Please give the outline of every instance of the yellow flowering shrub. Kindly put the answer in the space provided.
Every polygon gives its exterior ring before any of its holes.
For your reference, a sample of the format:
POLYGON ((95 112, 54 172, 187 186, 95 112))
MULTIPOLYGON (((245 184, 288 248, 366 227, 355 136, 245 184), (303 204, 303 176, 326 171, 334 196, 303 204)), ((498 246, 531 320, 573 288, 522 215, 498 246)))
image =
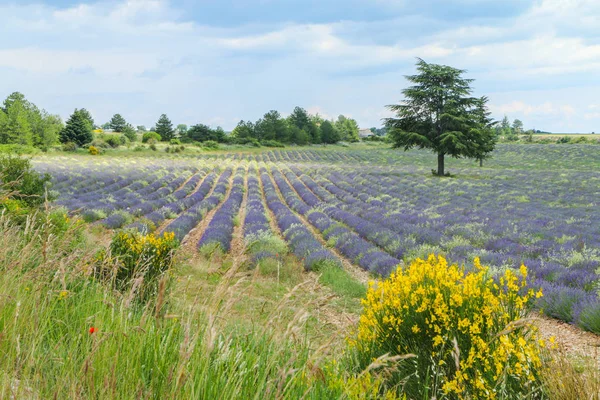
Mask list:
POLYGON ((99 153, 99 149, 94 146, 89 146, 88 151, 90 155, 98 155, 99 153))
POLYGON ((362 363, 366 365, 376 357, 388 353, 392 355, 413 354, 417 357, 403 361, 388 383, 399 385, 410 398, 421 398, 425 392, 427 398, 487 399, 504 398, 533 398, 542 397, 538 375, 542 365, 540 346, 544 343, 537 340, 536 329, 524 320, 531 300, 543 294, 527 287, 527 267, 521 266, 519 275, 509 269, 498 279, 492 278, 476 257, 474 272, 466 272, 463 267, 448 264, 444 257, 431 255, 426 260, 418 259, 405 269, 400 268, 383 282, 371 282, 367 295, 363 302, 364 308, 356 334, 350 340, 350 344, 357 352, 362 363))
POLYGON ((127 231, 120 231, 115 234, 110 245, 110 254, 100 254, 99 259, 105 267, 101 269, 104 276, 113 280, 119 290, 128 290, 137 278, 142 278, 142 283, 138 291, 143 299, 154 294, 158 278, 171 267, 174 253, 179 244, 172 231, 159 236, 153 234, 143 235, 137 232, 127 231), (106 262, 109 257, 110 262, 106 262))

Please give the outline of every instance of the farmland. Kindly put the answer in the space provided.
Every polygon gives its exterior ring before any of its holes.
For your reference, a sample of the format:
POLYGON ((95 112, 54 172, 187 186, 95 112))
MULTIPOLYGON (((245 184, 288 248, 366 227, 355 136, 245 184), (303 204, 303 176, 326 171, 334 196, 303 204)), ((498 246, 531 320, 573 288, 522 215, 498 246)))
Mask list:
POLYGON ((53 176, 52 191, 58 196, 54 204, 106 230, 129 228, 145 233, 171 232, 188 248, 209 259, 217 253, 224 257, 241 258, 248 267, 292 257, 307 270, 317 271, 336 265, 355 275, 386 277, 398 266, 432 253, 443 254, 450 260, 470 267, 475 256, 496 275, 524 264, 529 268, 534 286, 543 288, 544 294, 537 304, 546 314, 600 333, 600 305, 597 298, 597 271, 600 267, 600 172, 600 153, 594 145, 545 145, 501 144, 482 168, 467 160, 448 161, 453 178, 432 177, 433 155, 420 151, 400 152, 376 146, 290 148, 274 150, 243 150, 208 152, 203 154, 127 153, 101 156, 53 155, 35 157, 35 169, 53 176))

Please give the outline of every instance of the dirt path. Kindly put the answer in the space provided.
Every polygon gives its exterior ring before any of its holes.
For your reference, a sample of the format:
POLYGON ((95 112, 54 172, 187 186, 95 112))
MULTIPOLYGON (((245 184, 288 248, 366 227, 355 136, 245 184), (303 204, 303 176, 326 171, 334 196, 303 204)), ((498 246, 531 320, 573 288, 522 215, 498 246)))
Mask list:
POLYGON ((600 336, 594 334, 583 330, 577 327, 559 320, 538 315, 533 315, 534 321, 539 328, 541 336, 547 340, 551 337, 555 337, 555 341, 559 348, 563 350, 570 356, 583 357, 592 357, 600 362, 600 336))
POLYGON ((230 249, 230 256, 236 260, 241 265, 243 265, 247 259, 245 242, 244 239, 244 226, 248 195, 248 165, 245 166, 244 185, 244 193, 238 214, 238 225, 234 227, 230 249))
MULTIPOLYGON (((214 208, 205 215, 196 227, 191 230, 182 242, 182 247, 187 251, 191 253, 197 253, 196 246, 197 243, 200 239, 206 228, 212 220, 214 215, 222 206, 229 196, 232 189, 232 184, 237 166, 232 168, 234 170, 228 180, 228 188, 222 201, 214 208)), ((205 198, 205 199, 211 196, 216 188, 219 177, 218 176, 215 184, 205 198)))
MULTIPOLYGON (((345 270, 353 276, 357 280, 365 284, 372 278, 368 272, 361 269, 353 264, 336 249, 329 246, 318 230, 312 226, 306 218, 293 210, 289 206, 281 192, 280 189, 274 180, 271 173, 269 173, 277 195, 279 197, 283 204, 286 204, 292 213, 297 216, 306 227, 324 247, 328 249, 340 259, 345 270)), ((289 183, 286 177, 282 174, 284 179, 289 183)))

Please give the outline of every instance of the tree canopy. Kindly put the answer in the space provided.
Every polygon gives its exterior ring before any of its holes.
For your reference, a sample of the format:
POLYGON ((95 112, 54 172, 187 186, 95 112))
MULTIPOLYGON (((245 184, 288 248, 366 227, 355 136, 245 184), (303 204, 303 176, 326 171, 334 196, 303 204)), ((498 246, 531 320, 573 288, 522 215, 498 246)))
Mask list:
POLYGON ((169 141, 175 137, 175 132, 173 128, 173 124, 166 114, 162 114, 158 120, 156 124, 155 130, 161 137, 163 141, 169 141))
POLYGON ((483 136, 488 128, 483 116, 487 111, 487 97, 478 98, 471 96, 472 91, 471 86, 473 80, 462 77, 465 71, 448 66, 428 63, 418 58, 417 66, 418 74, 405 77, 412 85, 402 91, 405 99, 400 104, 388 105, 389 109, 396 113, 396 117, 384 119, 395 148, 408 150, 412 148, 429 149, 438 155, 438 164, 437 175, 441 176, 445 174, 444 161, 446 155, 457 158, 463 157, 479 159, 490 152, 489 147, 484 146, 485 141, 483 136))
POLYGON ((359 126, 356 120, 340 115, 335 123, 335 127, 339 133, 341 140, 351 142, 355 142, 359 141, 359 126))
POLYGON ((60 141, 63 143, 67 143, 71 142, 81 146, 90 143, 93 139, 92 127, 90 125, 88 117, 84 111, 76 109, 67 121, 65 128, 60 133, 60 141))
POLYGON ((32 145, 40 147, 48 147, 58 142, 58 134, 63 127, 63 122, 59 116, 50 114, 44 110, 40 110, 36 105, 28 101, 22 93, 14 92, 7 97, 0 108, 0 144, 15 144, 32 145))
POLYGON ((123 132, 123 131, 127 125, 127 123, 125 119, 119 114, 115 114, 109 123, 110 128, 114 131, 117 132, 123 132))
POLYGON ((225 133, 223 129, 219 127, 217 129, 213 129, 206 125, 202 124, 198 124, 190 127, 183 138, 189 141, 194 141, 203 142, 209 140, 219 142, 223 142, 225 139, 225 133))

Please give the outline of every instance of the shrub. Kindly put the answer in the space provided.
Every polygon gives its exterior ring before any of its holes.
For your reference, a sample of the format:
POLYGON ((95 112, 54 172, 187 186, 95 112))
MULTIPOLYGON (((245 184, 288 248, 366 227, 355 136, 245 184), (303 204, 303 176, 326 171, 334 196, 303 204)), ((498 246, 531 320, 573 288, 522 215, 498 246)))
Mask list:
POLYGON ((253 138, 235 138, 230 141, 234 144, 247 145, 249 145, 255 147, 261 147, 261 144, 257 139, 253 138))
POLYGON ((534 330, 523 320, 533 298, 541 296, 541 291, 536 293, 526 285, 527 267, 520 267, 521 279, 509 269, 496 281, 489 276, 486 268, 481 267, 479 259, 475 259, 475 272, 467 273, 456 265, 449 266, 444 258, 431 255, 427 260, 418 259, 405 269, 400 268, 385 281, 371 284, 366 297, 363 301, 364 310, 361 316, 356 337, 350 339, 351 346, 355 348, 362 364, 367 365, 375 358, 388 353, 395 355, 413 354, 414 358, 403 361, 390 379, 390 384, 404 384, 403 389, 409 398, 434 398, 514 398, 519 394, 540 397, 540 373, 542 365, 539 343, 534 330))
POLYGON ((181 145, 181 141, 177 138, 172 138, 174 139, 171 139, 169 143, 172 145, 181 145))
POLYGON ((100 153, 98 149, 94 146, 89 146, 88 151, 90 155, 98 155, 100 153))
POLYGON ((261 145, 267 147, 285 148, 285 145, 278 141, 274 140, 265 140, 260 142, 261 145))
POLYGON ((556 143, 561 144, 566 144, 571 143, 571 138, 567 136, 560 137, 562 138, 557 139, 556 143))
POLYGON ((585 137, 583 135, 572 140, 571 143, 577 144, 584 143, 588 143, 588 139, 585 137))
POLYGON ((150 140, 154 140, 154 142, 158 142, 161 141, 161 137, 158 133, 151 131, 149 132, 145 132, 142 137, 142 141, 143 143, 147 143, 150 140))
POLYGON ((68 152, 73 152, 77 150, 77 145, 73 142, 68 142, 64 144, 63 143, 62 150, 68 152))
POLYGON ((151 144, 150 144, 149 148, 153 151, 157 151, 157 148, 155 144, 153 143, 151 144))
POLYGON ((115 148, 119 147, 121 144, 121 140, 119 136, 110 135, 112 136, 107 136, 105 139, 105 141, 110 147, 115 148))
MULTIPOLYGON (((0 207, 5 200, 13 199, 26 206, 37 206, 45 202, 46 188, 51 178, 49 174, 40 174, 33 169, 29 159, 12 156, 0 155, 0 207)), ((52 196, 49 196, 49 200, 52 200, 52 196)))
POLYGON ((106 149, 112 147, 102 139, 96 139, 91 142, 90 146, 93 146, 99 149, 106 149))
MULTIPOLYGON (((0 153, 5 153, 21 155, 32 154, 37 154, 40 150, 32 146, 17 144, 0 144, 0 153)), ((44 151, 44 147, 42 147, 41 150, 44 151)), ((47 152, 47 146, 46 149, 47 152)))
MULTIPOLYGON (((141 300, 146 301, 156 294, 160 277, 171 267, 175 250, 179 244, 173 233, 166 232, 161 236, 156 236, 152 234, 144 235, 137 232, 123 231, 116 233, 110 245, 110 255, 111 261, 116 262, 117 269, 106 268, 102 266, 114 264, 103 262, 99 270, 101 277, 109 279, 113 282, 118 290, 123 291, 136 290, 132 285, 137 285, 137 297, 141 300), (135 282, 139 279, 141 283, 135 282)), ((100 253, 99 261, 106 261, 106 254, 100 253)))
POLYGON ((145 148, 145 146, 141 145, 137 145, 134 149, 134 151, 143 151, 145 148))
POLYGON ((211 150, 215 150, 219 149, 219 143, 215 141, 211 140, 207 140, 207 141, 202 142, 202 146, 207 149, 211 150))

